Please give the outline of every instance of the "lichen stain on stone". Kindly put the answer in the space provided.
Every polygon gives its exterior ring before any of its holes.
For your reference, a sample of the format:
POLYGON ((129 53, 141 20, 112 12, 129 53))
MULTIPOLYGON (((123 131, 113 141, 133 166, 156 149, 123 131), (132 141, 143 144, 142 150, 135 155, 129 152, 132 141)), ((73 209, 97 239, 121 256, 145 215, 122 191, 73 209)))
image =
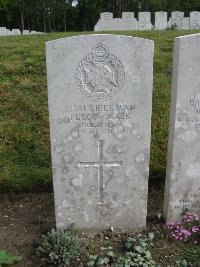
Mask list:
POLYGON ((65 117, 63 120, 64 123, 69 123, 70 122, 70 118, 69 117, 65 117))
POLYGON ((181 139, 189 145, 194 139, 195 141, 196 136, 197 138, 197 133, 194 131, 186 131, 188 132, 179 133, 179 135, 177 137, 181 139))
POLYGON ((76 189, 74 190, 80 191, 83 186, 84 179, 84 175, 83 174, 79 174, 79 175, 72 178, 70 178, 70 185, 74 187, 76 189))
POLYGON ((138 177, 136 169, 134 166, 126 166, 124 171, 127 178, 135 182, 139 181, 138 180, 137 176, 138 177))
POLYGON ((90 185, 89 188, 91 192, 96 192, 97 191, 97 187, 94 185, 90 185))
POLYGON ((74 151, 76 154, 77 155, 78 155, 84 150, 84 146, 79 142, 75 144, 72 146, 72 147, 74 151))
POLYGON ((74 160, 74 158, 71 153, 67 153, 63 155, 62 160, 63 162, 68 163, 68 164, 73 162, 74 160))
POLYGON ((189 177, 196 178, 200 178, 200 163, 198 162, 190 164, 187 170, 186 171, 186 175, 189 177))
POLYGON ((69 172, 69 168, 66 166, 67 167, 63 167, 62 170, 62 174, 65 174, 69 172))
POLYGON ((144 163, 145 161, 145 155, 142 153, 140 153, 135 156, 135 161, 138 163, 144 163))
POLYGON ((62 153, 64 149, 61 145, 57 145, 55 148, 56 152, 58 153, 62 153))

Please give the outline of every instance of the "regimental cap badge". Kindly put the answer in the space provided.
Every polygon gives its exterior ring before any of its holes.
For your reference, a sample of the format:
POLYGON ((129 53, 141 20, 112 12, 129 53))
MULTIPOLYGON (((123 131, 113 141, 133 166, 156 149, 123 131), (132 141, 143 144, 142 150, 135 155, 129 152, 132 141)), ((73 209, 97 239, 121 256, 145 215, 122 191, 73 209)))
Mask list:
POLYGON ((123 66, 120 60, 114 55, 109 52, 108 48, 101 43, 97 43, 99 44, 95 45, 91 52, 82 59, 79 64, 76 70, 75 77, 77 86, 82 93, 92 102, 109 102, 113 96, 121 90, 123 86, 125 78, 125 74, 123 66))

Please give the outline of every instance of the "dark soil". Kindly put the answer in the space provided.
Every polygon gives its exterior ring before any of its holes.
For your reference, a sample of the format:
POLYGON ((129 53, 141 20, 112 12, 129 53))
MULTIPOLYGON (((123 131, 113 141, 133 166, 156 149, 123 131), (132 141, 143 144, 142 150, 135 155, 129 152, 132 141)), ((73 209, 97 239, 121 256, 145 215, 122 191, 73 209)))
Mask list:
MULTIPOLYGON (((15 267, 37 267, 41 265, 35 254, 35 249, 37 246, 40 236, 48 231, 55 226, 53 193, 37 193, 32 194, 11 194, 1 195, 0 206, 0 249, 5 249, 19 256, 23 257, 22 261, 16 263, 15 267)), ((148 218, 147 227, 156 231, 159 236, 156 247, 154 256, 163 266, 167 266, 167 264, 173 256, 170 253, 171 250, 175 252, 173 247, 168 243, 162 235, 163 222, 157 218, 157 212, 162 210, 163 196, 163 191, 151 188, 149 193, 148 210, 148 218)), ((122 233, 116 232, 108 235, 104 233, 92 234, 83 234, 86 238, 86 244, 92 243, 92 247, 101 247, 105 240, 112 242, 120 242, 120 238, 126 237, 130 233, 122 233)))

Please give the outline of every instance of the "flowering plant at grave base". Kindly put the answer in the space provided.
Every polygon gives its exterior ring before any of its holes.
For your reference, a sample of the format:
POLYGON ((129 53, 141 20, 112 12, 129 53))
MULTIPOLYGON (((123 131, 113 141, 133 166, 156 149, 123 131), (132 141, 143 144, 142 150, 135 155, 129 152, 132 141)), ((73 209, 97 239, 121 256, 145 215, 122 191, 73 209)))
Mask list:
POLYGON ((194 213, 189 212, 186 210, 182 215, 182 222, 175 223, 171 223, 167 224, 167 227, 169 231, 169 234, 174 240, 181 241, 189 242, 190 241, 194 244, 199 244, 200 242, 200 220, 198 215, 194 213))

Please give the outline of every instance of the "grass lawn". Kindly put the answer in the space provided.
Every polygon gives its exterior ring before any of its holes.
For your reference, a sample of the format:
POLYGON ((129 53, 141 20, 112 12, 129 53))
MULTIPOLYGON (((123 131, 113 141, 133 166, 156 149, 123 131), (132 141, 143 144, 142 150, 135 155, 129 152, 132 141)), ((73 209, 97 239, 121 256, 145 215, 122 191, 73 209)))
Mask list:
MULTIPOLYGON (((52 185, 48 115, 46 73, 45 58, 45 42, 59 38, 81 34, 90 34, 91 32, 80 33, 56 33, 32 36, 0 37, 0 188, 1 192, 8 192, 50 190, 52 185)), ((145 38, 153 40, 155 44, 154 77, 153 104, 152 129, 151 159, 150 170, 150 181, 163 184, 165 176, 167 145, 170 97, 172 73, 172 55, 174 38, 180 36, 200 32, 200 31, 182 31, 174 30, 172 31, 150 31, 114 32, 117 34, 121 34, 145 38)))

